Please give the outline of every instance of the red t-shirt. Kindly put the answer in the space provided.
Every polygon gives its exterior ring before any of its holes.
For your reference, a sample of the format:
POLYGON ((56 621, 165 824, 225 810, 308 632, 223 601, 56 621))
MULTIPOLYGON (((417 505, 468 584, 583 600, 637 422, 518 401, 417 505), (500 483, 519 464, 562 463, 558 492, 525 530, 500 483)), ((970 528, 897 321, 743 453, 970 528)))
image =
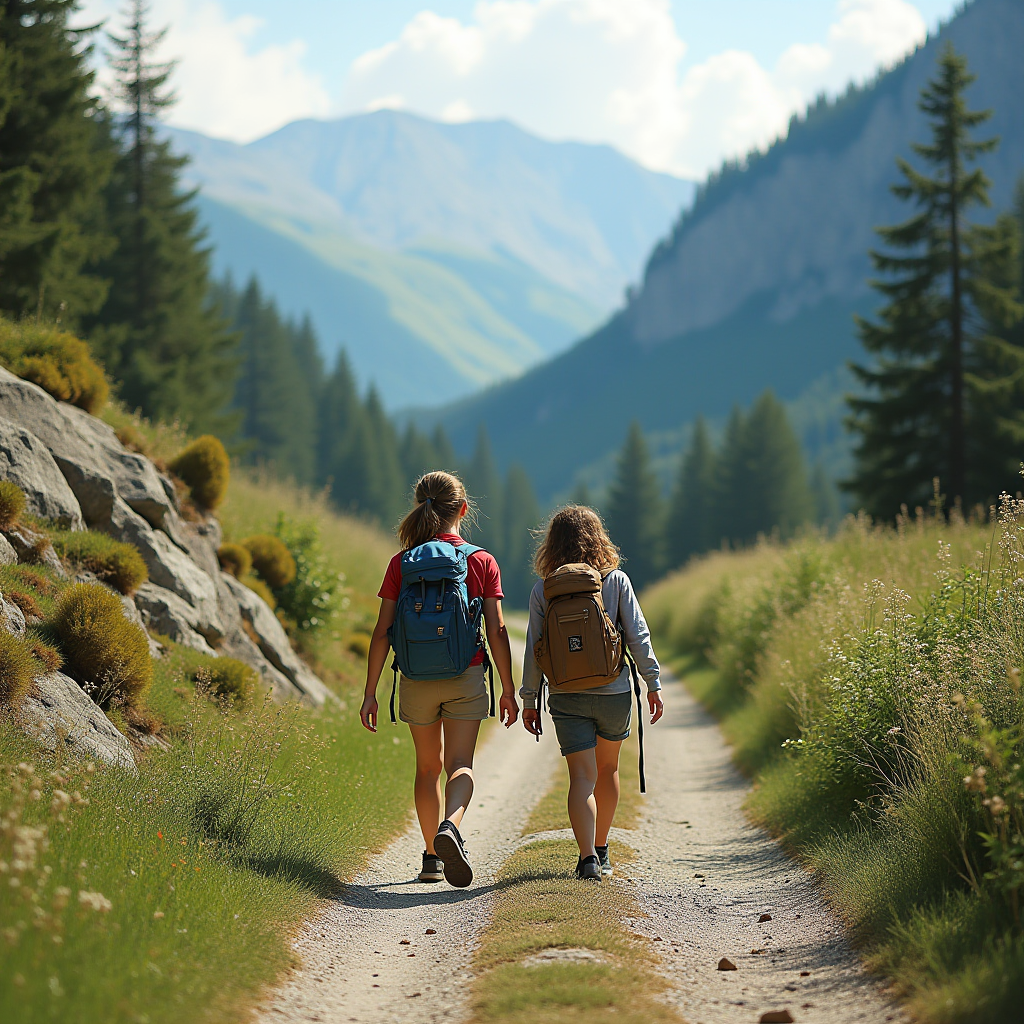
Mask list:
MULTIPOLYGON (((500 569, 495 559, 489 552, 482 550, 469 555, 467 562, 467 592, 470 599, 477 597, 502 599, 504 595, 501 588, 500 569)), ((401 559, 404 552, 398 552, 389 563, 378 596, 383 599, 397 601, 401 590, 401 559)), ((456 534, 445 533, 437 535, 434 539, 460 546, 466 542, 456 534)), ((470 664, 474 665, 483 663, 484 653, 481 649, 470 664)))

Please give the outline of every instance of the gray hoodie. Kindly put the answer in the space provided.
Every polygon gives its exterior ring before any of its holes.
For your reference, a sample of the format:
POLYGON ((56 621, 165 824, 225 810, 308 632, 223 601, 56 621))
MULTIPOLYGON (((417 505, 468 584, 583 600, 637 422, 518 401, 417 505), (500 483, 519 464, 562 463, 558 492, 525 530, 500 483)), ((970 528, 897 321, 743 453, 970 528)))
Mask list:
MULTIPOLYGON (((602 589, 602 596, 605 607, 613 623, 621 628, 628 648, 646 682, 648 691, 660 690, 660 667, 652 646, 648 627, 628 576, 622 570, 616 569, 605 578, 602 589)), ((529 605, 529 624, 520 695, 525 709, 536 709, 543 673, 533 654, 535 642, 541 637, 547 604, 544 595, 543 580, 538 580, 531 593, 529 605)), ((601 687, 585 691, 589 694, 610 694, 627 692, 631 689, 629 665, 624 664, 623 671, 614 682, 601 687)))

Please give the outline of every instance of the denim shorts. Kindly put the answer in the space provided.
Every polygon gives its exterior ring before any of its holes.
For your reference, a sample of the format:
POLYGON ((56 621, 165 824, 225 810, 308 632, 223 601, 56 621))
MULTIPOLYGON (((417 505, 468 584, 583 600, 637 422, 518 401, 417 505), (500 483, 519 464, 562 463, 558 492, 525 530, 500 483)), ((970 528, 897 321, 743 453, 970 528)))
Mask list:
POLYGON ((629 691, 610 694, 594 694, 583 691, 571 693, 553 693, 549 695, 548 706, 560 747, 562 756, 595 748, 599 737, 612 742, 625 740, 630 734, 632 695, 629 691))

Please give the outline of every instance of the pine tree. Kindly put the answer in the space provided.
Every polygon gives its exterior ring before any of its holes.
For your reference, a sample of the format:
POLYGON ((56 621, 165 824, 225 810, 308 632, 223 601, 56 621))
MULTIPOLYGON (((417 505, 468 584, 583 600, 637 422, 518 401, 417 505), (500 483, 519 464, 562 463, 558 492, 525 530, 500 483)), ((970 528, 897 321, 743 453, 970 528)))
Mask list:
POLYGON ((502 567, 503 588, 508 603, 515 607, 526 608, 535 578, 531 565, 534 546, 533 531, 537 528, 541 518, 541 512, 530 480, 524 468, 517 463, 511 466, 506 477, 504 488, 502 518, 504 537, 502 545, 502 567))
POLYGON ((459 469, 459 461, 451 442, 442 425, 438 423, 432 435, 431 440, 436 457, 436 464, 433 468, 454 472, 459 469))
POLYGON ((472 458, 466 470, 465 481, 470 497, 475 501, 478 512, 478 525, 474 534, 500 562, 504 554, 503 547, 504 533, 502 521, 502 506, 503 500, 501 480, 493 456, 489 436, 485 426, 481 423, 478 431, 476 447, 472 458))
POLYGON ((718 460, 718 479, 715 498, 714 523, 721 523, 722 536, 737 545, 751 544, 760 536, 777 532, 783 537, 791 536, 804 523, 813 520, 816 510, 799 441, 788 422, 783 406, 769 390, 758 399, 746 418, 736 409, 730 421, 718 460))
POLYGON ((317 420, 318 427, 316 473, 317 483, 330 486, 333 499, 342 508, 349 507, 348 490, 343 478, 343 470, 354 442, 357 421, 365 415, 358 394, 355 380, 345 350, 339 350, 334 367, 321 389, 317 420))
POLYGON ((78 326, 82 317, 95 312, 103 303, 109 283, 93 264, 111 251, 114 241, 102 224, 100 199, 115 158, 108 131, 92 92, 93 77, 84 41, 92 30, 71 30, 67 23, 76 6, 75 0, 5 0, 0 7, 0 309, 16 316, 29 314, 78 326))
POLYGON ((815 463, 810 475, 809 484, 815 507, 815 519, 817 523, 827 528, 833 528, 838 525, 842 514, 841 505, 835 484, 826 473, 823 465, 820 461, 815 463))
POLYGON ((404 477, 410 487, 426 472, 437 469, 440 464, 434 446, 429 438, 418 431, 414 423, 410 421, 407 425, 400 442, 400 460, 404 477))
POLYGON ((376 389, 371 386, 365 404, 365 419, 369 432, 366 449, 371 459, 371 469, 366 499, 366 506, 370 512, 387 524, 395 522, 405 509, 408 502, 409 491, 400 462, 398 437, 394 425, 385 412, 376 389))
POLYGON ((607 522, 612 539, 619 546, 625 561, 625 568, 635 586, 641 588, 656 578, 662 567, 663 507, 660 485, 652 468, 645 439, 638 422, 632 421, 617 461, 616 476, 611 486, 608 499, 607 522))
POLYGON ((298 343, 302 332, 282 319, 273 300, 264 299, 256 279, 252 278, 244 292, 234 303, 234 326, 239 332, 240 371, 232 404, 241 414, 240 435, 245 440, 248 460, 270 463, 278 472, 304 484, 313 483, 316 471, 317 431, 315 394, 311 392, 311 377, 300 363, 298 343))
POLYGON ((881 278, 871 283, 887 300, 876 321, 858 320, 861 343, 877 359, 872 367, 853 365, 853 371, 870 394, 851 398, 849 426, 857 435, 854 476, 846 483, 872 515, 889 519, 905 503, 912 506, 928 502, 935 476, 950 499, 970 504, 986 500, 1009 481, 986 478, 971 467, 991 466, 993 445, 1008 458, 1015 445, 1013 425, 988 413, 985 405, 1013 390, 1013 378, 1024 373, 1024 349, 1006 344, 1006 325, 1013 317, 1013 290, 999 285, 997 265, 1005 266, 1009 255, 1004 229, 973 226, 967 218, 972 207, 988 204, 989 181, 980 169, 968 167, 996 147, 998 140, 972 141, 971 135, 991 114, 967 109, 965 91, 974 78, 949 44, 940 57, 938 75, 922 92, 919 107, 931 121, 932 142, 913 146, 914 152, 935 171, 930 178, 903 159, 897 161, 903 180, 892 188, 895 195, 918 206, 915 215, 899 225, 878 229, 883 242, 898 253, 872 251, 872 261, 881 278))
POLYGON ((708 546, 714 548, 741 535, 745 529, 743 506, 747 499, 744 493, 744 448, 746 441, 745 418, 739 406, 734 406, 728 419, 715 464, 708 529, 708 546))
POLYGON ((120 381, 123 400, 154 418, 180 418, 195 431, 224 429, 223 413, 230 399, 235 372, 234 341, 213 301, 204 231, 200 228, 193 194, 182 190, 179 176, 187 160, 173 155, 168 142, 157 138, 158 116, 174 101, 167 87, 173 65, 152 59, 164 33, 149 31, 147 5, 141 0, 130 0, 125 35, 110 37, 117 98, 126 110, 118 120, 119 156, 105 193, 110 226, 119 243, 116 250, 100 267, 113 283, 107 300, 91 328, 95 347, 112 375, 120 381))
POLYGON ((711 516, 714 499, 715 475, 715 457, 706 423, 701 416, 695 422, 690 442, 681 459, 679 475, 672 493, 667 519, 666 548, 669 568, 681 567, 692 555, 706 551, 713 544, 711 516))

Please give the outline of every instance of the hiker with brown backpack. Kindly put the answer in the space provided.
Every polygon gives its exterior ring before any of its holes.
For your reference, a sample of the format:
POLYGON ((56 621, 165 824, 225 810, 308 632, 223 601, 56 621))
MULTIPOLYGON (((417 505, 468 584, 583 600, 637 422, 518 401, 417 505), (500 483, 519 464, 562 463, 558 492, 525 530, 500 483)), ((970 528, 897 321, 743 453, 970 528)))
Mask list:
POLYGON ((643 725, 639 676, 645 678, 651 725, 662 717, 664 707, 660 691, 660 667, 651 644, 649 630, 628 576, 619 568, 620 556, 596 512, 586 506, 572 505, 554 514, 535 556, 535 568, 540 578, 530 595, 528 636, 521 691, 524 727, 539 738, 542 729, 543 685, 548 685, 548 708, 569 773, 568 815, 580 852, 575 874, 582 879, 599 881, 613 872, 608 853, 608 837, 619 798, 618 751, 630 733, 633 689, 636 697, 640 743, 640 786, 644 792, 643 725))

